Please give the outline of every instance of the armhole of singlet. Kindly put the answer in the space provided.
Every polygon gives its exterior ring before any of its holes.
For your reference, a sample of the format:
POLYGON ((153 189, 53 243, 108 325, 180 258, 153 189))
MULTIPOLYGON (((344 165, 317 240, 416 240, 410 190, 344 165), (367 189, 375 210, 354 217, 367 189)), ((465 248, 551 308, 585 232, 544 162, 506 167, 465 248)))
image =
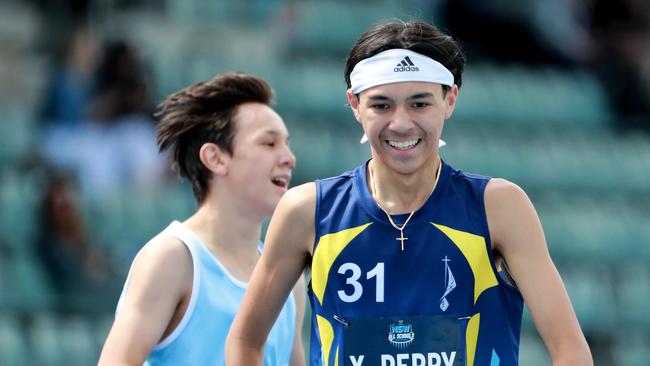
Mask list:
POLYGON ((488 252, 492 269, 499 283, 504 285, 507 288, 514 291, 519 292, 519 290, 509 270, 507 263, 503 257, 499 252, 494 250, 490 233, 485 204, 485 194, 491 178, 486 180, 482 186, 481 203, 483 208, 482 215, 484 225, 487 238, 486 243, 486 249, 488 252), (500 272, 499 267, 503 267, 500 272))
MULTIPOLYGON (((177 227, 171 226, 170 231, 164 234, 174 237, 183 243, 191 255, 193 267, 193 281, 189 304, 179 323, 169 335, 156 344, 152 351, 157 351, 168 347, 172 342, 178 338, 186 326, 193 313, 198 296, 200 280, 200 268, 198 254, 196 252, 195 243, 191 243, 187 241, 192 241, 192 237, 183 236, 183 229, 179 234, 179 230, 177 227)), ((179 222, 175 222, 171 225, 183 225, 179 222)))
POLYGON ((126 295, 130 282, 132 274, 133 269, 135 265, 135 264, 143 250, 149 243, 148 243, 140 249, 140 250, 136 255, 133 260, 130 267, 123 287, 119 297, 115 312, 115 317, 117 317, 119 313, 126 295))
POLYGON ((518 287, 512 276, 506 261, 504 257, 497 251, 493 251, 494 264, 496 271, 497 277, 504 285, 513 290, 519 291, 518 287), (501 268, 501 270, 498 269, 501 268))

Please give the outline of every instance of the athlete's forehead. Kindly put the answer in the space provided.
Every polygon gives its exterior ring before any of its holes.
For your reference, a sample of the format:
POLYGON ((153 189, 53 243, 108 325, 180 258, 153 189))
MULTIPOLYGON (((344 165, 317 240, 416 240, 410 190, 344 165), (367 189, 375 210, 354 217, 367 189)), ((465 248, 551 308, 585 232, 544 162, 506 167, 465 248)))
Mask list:
POLYGON ((433 98, 437 96, 442 96, 442 86, 439 84, 423 82, 407 82, 405 83, 397 83, 380 85, 369 89, 360 93, 363 98, 371 101, 376 100, 404 100, 408 101, 418 99, 433 98))
POLYGON ((282 119, 277 112, 267 105, 260 103, 246 103, 239 106, 237 113, 235 117, 237 136, 241 133, 258 136, 263 134, 270 135, 275 135, 288 136, 288 131, 282 119))
MULTIPOLYGON (((413 95, 406 98, 407 100, 416 99, 420 99, 432 97, 435 95, 432 93, 419 93, 413 95)), ((372 95, 368 96, 368 99, 373 100, 387 100, 392 99, 388 96, 382 95, 372 95)))
POLYGON ((288 141, 290 140, 290 136, 288 130, 285 128, 281 129, 277 128, 273 127, 275 128, 271 128, 263 129, 258 131, 257 135, 259 138, 263 138, 282 139, 288 141))

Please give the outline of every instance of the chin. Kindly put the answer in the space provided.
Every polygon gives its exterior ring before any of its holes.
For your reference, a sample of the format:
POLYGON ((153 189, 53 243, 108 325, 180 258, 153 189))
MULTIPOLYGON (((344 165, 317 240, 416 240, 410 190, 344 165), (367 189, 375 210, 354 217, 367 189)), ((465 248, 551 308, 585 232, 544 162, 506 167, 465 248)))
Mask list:
POLYGON ((273 199, 269 199, 269 200, 265 202, 265 204, 263 208, 264 212, 269 216, 271 216, 280 200, 281 196, 276 197, 278 198, 273 199))
POLYGON ((392 170, 400 174, 406 175, 411 174, 415 172, 420 168, 421 168, 423 164, 413 161, 406 162, 398 161, 391 161, 388 165, 392 170))

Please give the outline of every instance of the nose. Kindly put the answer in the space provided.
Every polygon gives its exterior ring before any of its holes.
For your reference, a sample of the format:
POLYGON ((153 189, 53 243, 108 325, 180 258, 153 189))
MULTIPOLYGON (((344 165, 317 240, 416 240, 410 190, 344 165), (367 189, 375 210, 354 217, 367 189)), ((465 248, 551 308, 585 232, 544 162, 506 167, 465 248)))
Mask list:
POLYGON ((399 132, 407 132, 413 128, 413 121, 410 115, 406 109, 406 108, 399 106, 395 108, 392 118, 393 117, 390 125, 392 130, 399 132))
POLYGON ((294 169, 296 165, 296 158, 288 144, 285 144, 285 146, 284 150, 281 155, 280 164, 280 165, 289 167, 289 169, 294 169))

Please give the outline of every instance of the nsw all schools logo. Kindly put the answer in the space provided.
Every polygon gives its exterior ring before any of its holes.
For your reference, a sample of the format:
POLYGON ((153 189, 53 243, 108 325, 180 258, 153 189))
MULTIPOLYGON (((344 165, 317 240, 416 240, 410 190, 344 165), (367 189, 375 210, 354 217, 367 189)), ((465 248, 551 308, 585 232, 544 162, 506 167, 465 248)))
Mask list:
POLYGON ((406 56, 400 63, 398 63, 394 69, 394 72, 416 72, 420 69, 416 66, 414 64, 409 57, 410 56, 406 56))
POLYGON ((394 346, 399 349, 404 349, 412 343, 415 338, 415 334, 413 331, 412 324, 406 323, 402 320, 398 320, 397 324, 390 324, 390 330, 388 336, 388 341, 394 346))

